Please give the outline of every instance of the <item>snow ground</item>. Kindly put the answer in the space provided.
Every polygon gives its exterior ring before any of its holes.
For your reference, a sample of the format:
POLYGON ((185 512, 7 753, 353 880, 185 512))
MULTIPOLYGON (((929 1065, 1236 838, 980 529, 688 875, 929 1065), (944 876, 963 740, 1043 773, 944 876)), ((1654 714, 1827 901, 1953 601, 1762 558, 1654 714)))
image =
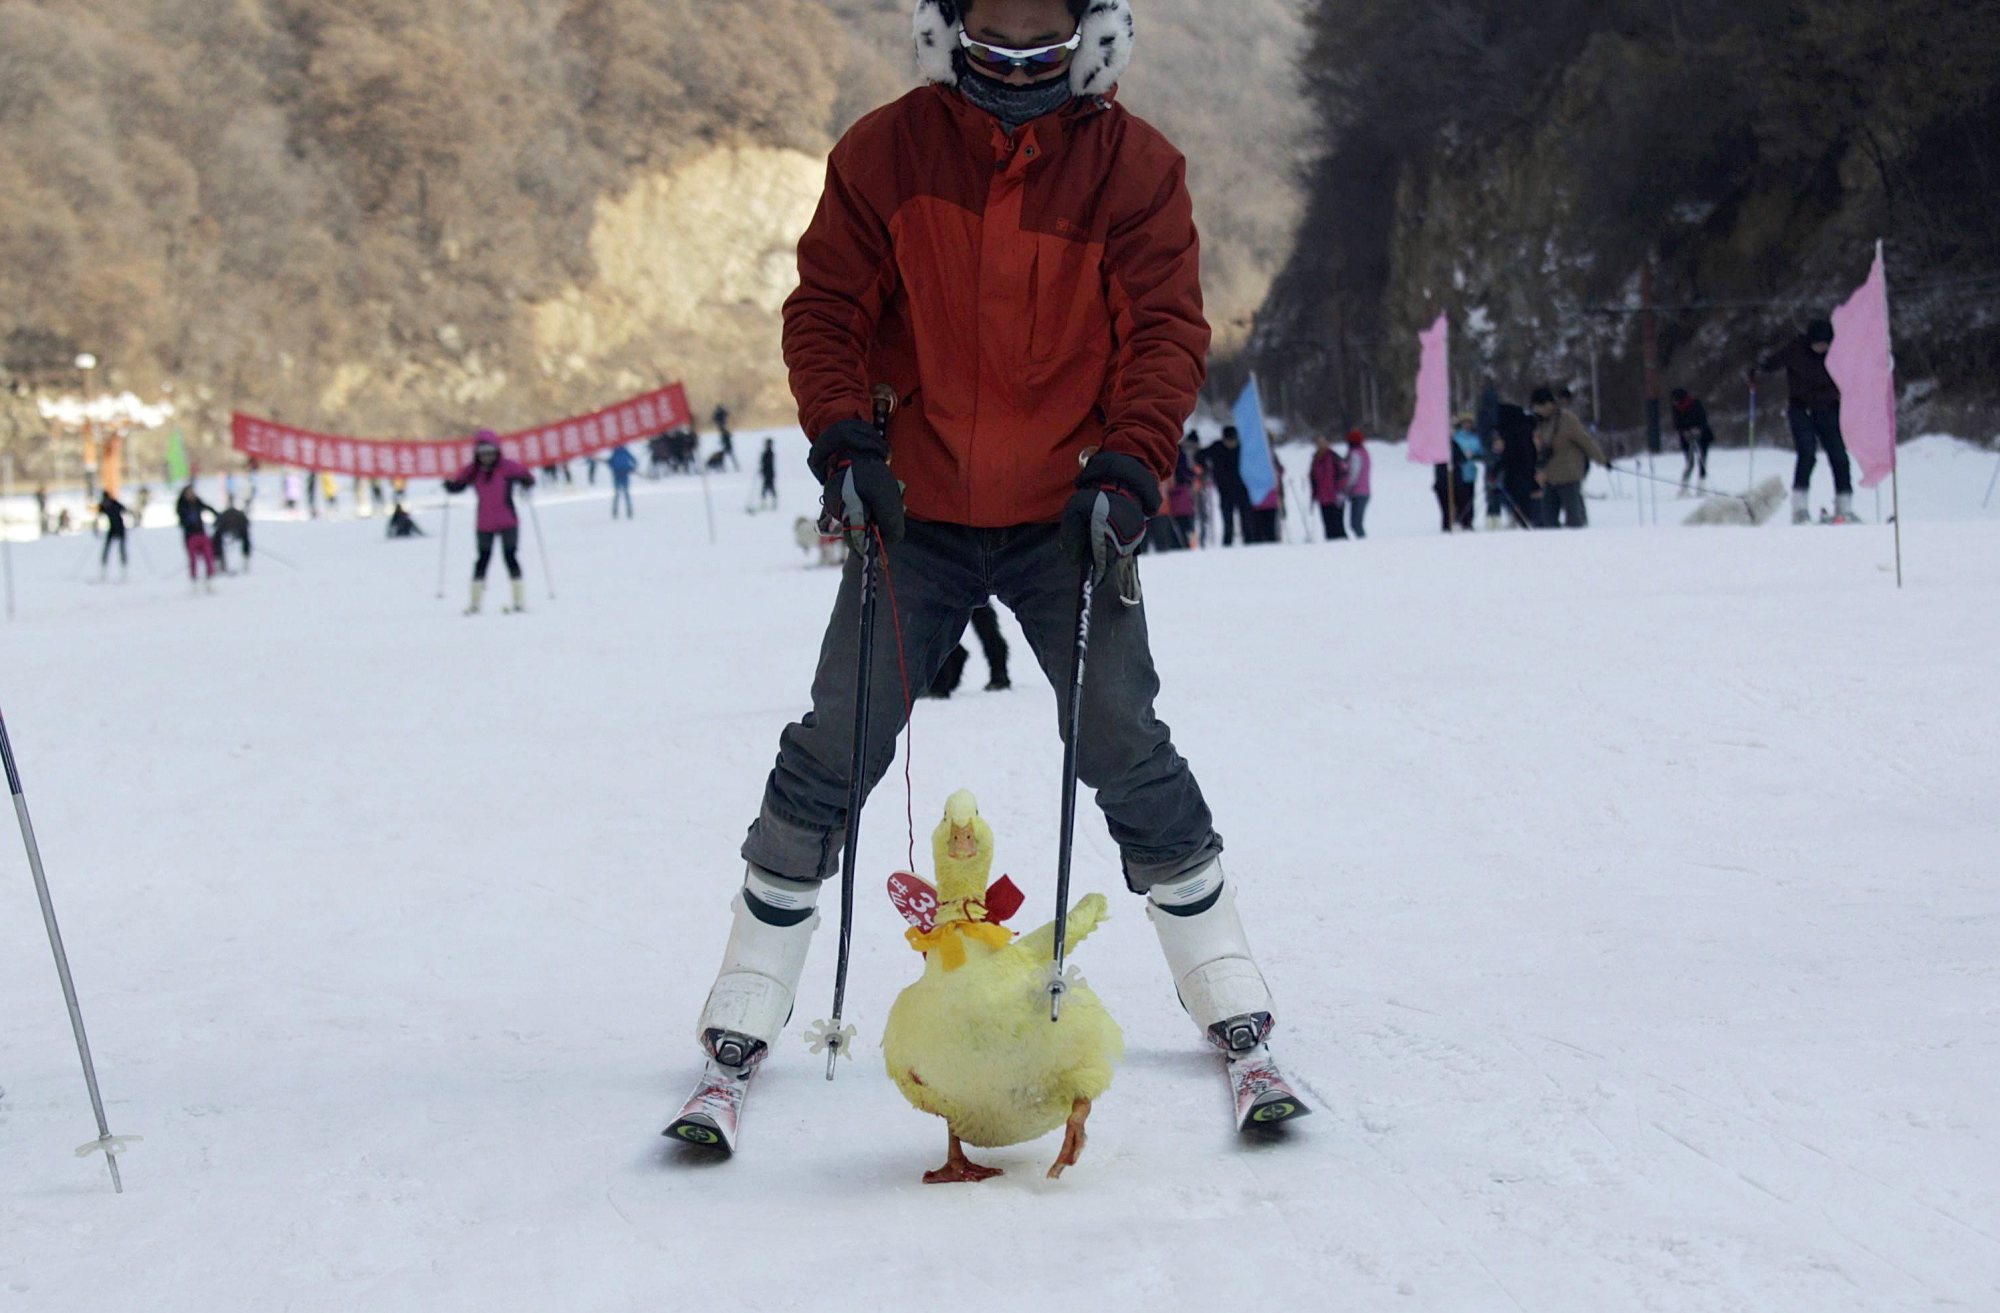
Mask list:
MULTIPOLYGON (((985 1187, 922 1187, 943 1129, 903 1104, 874 1056, 887 1005, 918 968, 879 884, 905 857, 900 770, 867 812, 852 1010, 868 1048, 834 1085, 791 1037, 759 1081, 738 1160, 705 1166, 656 1135, 698 1071, 691 1029, 723 940, 740 842, 785 719, 800 711, 834 577, 805 567, 790 538, 806 485, 787 434, 782 516, 745 516, 746 479, 714 480, 720 546, 708 546, 698 483, 642 484, 636 523, 608 525, 602 493, 541 503, 560 601, 550 603, 530 544, 531 614, 460 618, 468 515, 452 516, 449 602, 436 601, 437 542, 383 543, 380 521, 262 525, 257 573, 190 599, 171 531, 145 530, 130 585, 90 586, 87 538, 15 545, 21 620, 0 630, 0 683, 117 1132, 146 1137, 125 1157, 126 1195, 70 1150, 93 1131, 28 874, 12 837, 0 837, 0 1299, 9 1311, 993 1308, 1212 1309, 1225 1297, 1343 1310, 1862 1310, 2000 1307, 2000 890, 1994 883, 1998 512, 1979 510, 1994 455, 1934 439, 1905 449, 1909 589, 1895 591, 1888 529, 1700 529, 1640 527, 1634 501, 1593 501, 1594 533, 1435 536, 1424 475, 1384 450, 1370 542, 1177 555, 1146 567, 1166 716, 1210 793, 1283 1019, 1278 1052, 1321 1108, 1282 1144, 1239 1145, 1227 1131, 1223 1080, 1193 1038, 1092 808, 1080 833, 1079 886, 1113 894, 1115 919, 1077 957, 1125 1026, 1131 1051, 1077 1170, 1044 1182, 1055 1140, 985 1155, 1010 1173, 985 1187)), ((1051 897, 1059 754, 1047 688, 983 694, 919 708, 913 780, 920 835, 952 788, 974 787, 1038 924, 1051 897)), ((827 1009, 832 933, 818 943, 794 1032, 827 1009)))

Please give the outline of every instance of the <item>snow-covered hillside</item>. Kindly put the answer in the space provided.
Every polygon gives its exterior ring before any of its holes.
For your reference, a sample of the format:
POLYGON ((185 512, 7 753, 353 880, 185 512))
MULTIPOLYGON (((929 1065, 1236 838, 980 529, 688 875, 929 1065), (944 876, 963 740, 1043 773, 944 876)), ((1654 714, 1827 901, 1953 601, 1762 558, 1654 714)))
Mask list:
MULTIPOLYGON (((19 621, 0 628, 0 685, 117 1132, 145 1137, 124 1159, 126 1194, 70 1151, 94 1132, 26 865, 10 829, 0 841, 0 1307, 34 1313, 254 1310, 996 1309, 1867 1310, 2000 1307, 2000 892, 1996 880, 2000 512, 1979 509, 1994 456, 1934 439, 1904 449, 1909 588, 1895 590, 1889 529, 1683 529, 1669 488, 1652 529, 1629 498, 1593 501, 1594 532, 1437 536, 1424 472, 1383 450, 1370 541, 1163 556, 1145 566, 1165 716, 1211 797, 1248 921, 1284 1010, 1276 1051, 1321 1110, 1276 1145, 1234 1140, 1217 1062, 1196 1043, 1095 810, 1084 808, 1078 883, 1113 896, 1114 920, 1075 959, 1124 1025, 1131 1050, 1075 1170, 1043 1181, 1055 1140, 986 1155, 1009 1175, 985 1186, 923 1187, 945 1149, 942 1125, 909 1109, 879 1069, 881 1019, 919 967, 880 888, 907 848, 900 766, 867 812, 851 1012, 866 1047, 833 1085, 793 1037, 763 1070, 736 1161, 710 1166, 657 1136, 699 1070, 691 1029, 723 942, 741 842, 785 720, 801 711, 835 578, 807 566, 790 532, 808 497, 795 435, 782 435, 785 514, 746 516, 746 478, 713 480, 718 545, 709 545, 699 482, 641 483, 636 523, 610 523, 606 491, 540 502, 557 601, 529 541, 530 614, 461 617, 470 517, 452 514, 447 601, 437 601, 438 542, 385 543, 379 521, 260 524, 256 572, 191 597, 171 529, 143 530, 130 584, 97 586, 87 537, 14 544, 19 621)), ((920 836, 953 788, 974 788, 1037 925, 1052 899, 1059 757, 1053 699, 1021 651, 1012 693, 969 692, 918 708, 912 777, 920 836)), ((827 1010, 832 934, 817 944, 794 1033, 827 1010)), ((1718 456, 1718 483, 1743 483, 1739 454, 1718 456)))

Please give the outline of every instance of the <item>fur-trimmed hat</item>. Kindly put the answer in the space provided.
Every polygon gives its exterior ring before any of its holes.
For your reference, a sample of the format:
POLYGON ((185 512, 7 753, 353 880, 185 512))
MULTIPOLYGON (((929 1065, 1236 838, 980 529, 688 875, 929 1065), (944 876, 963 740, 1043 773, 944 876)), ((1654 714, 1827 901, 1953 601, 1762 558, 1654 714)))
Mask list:
MULTIPOLYGON (((1069 72, 1072 92, 1079 97, 1107 94, 1120 79, 1131 59, 1135 25, 1130 0, 1090 0, 1080 27, 1083 40, 1069 72)), ((915 49, 919 70, 926 82, 957 86, 958 76, 955 58, 962 26, 961 5, 953 0, 917 0, 914 18, 915 49)))

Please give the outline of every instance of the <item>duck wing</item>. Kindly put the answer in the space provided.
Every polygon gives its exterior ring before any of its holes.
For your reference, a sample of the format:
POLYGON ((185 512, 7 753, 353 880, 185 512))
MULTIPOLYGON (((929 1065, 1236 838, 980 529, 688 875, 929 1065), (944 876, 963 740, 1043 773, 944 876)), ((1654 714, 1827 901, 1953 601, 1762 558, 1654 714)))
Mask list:
MULTIPOLYGON (((1108 918, 1108 902, 1102 893, 1092 893, 1083 898, 1070 912, 1067 919, 1066 949, 1073 949, 1108 918)), ((1035 962, 1053 961, 1055 937, 1055 923, 1051 922, 1019 938, 1014 947, 1035 962)))

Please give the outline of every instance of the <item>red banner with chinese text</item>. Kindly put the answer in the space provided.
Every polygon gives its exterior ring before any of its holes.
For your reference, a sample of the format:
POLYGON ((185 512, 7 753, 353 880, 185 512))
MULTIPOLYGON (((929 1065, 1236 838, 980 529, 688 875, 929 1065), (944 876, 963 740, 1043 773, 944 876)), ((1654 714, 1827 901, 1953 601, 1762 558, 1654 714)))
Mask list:
MULTIPOLYGON (((437 440, 368 440, 311 432, 236 412, 232 418, 232 446, 261 462, 362 477, 436 478, 453 476, 472 460, 472 437, 437 440)), ((503 454, 532 468, 588 456, 693 424, 684 386, 676 383, 594 413, 501 435, 503 454)))

